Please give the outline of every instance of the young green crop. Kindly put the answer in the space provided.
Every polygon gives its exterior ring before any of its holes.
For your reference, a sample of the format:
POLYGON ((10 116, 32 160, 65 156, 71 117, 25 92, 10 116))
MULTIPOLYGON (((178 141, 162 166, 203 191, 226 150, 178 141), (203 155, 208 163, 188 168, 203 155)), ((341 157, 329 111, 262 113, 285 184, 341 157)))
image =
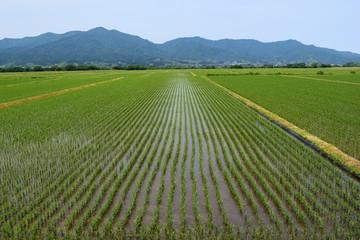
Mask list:
POLYGON ((360 158, 359 138, 357 133, 360 132, 360 105, 355 103, 360 103, 360 83, 356 81, 356 76, 344 75, 333 75, 320 77, 311 75, 280 75, 276 76, 263 74, 259 75, 211 76, 211 79, 227 88, 256 103, 270 111, 275 113, 299 127, 333 144, 356 158, 360 158))
MULTIPOLYGON (((54 86, 67 85, 73 76, 75 82, 81 78, 89 77, 95 81, 111 77, 128 76, 120 80, 0 110, 0 194, 0 239, 45 238, 114 239, 118 238, 247 239, 253 238, 274 239, 283 239, 291 237, 295 239, 360 238, 360 232, 357 226, 360 219, 360 182, 326 159, 220 89, 201 77, 201 70, 193 74, 181 71, 125 72, 112 72, 107 75, 102 72, 96 72, 59 74, 41 73, 37 83, 28 83, 17 75, 11 83, 24 87, 28 84, 49 84, 54 86)), ((243 75, 249 78, 262 75, 243 75)))

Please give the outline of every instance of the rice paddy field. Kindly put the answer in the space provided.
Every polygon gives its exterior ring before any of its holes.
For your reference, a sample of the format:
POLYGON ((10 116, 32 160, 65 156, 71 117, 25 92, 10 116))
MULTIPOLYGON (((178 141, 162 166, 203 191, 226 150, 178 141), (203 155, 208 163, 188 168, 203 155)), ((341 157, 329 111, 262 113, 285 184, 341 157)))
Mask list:
POLYGON ((263 70, 258 74, 250 73, 249 69, 237 70, 104 71, 82 72, 0 73, 0 239, 248 239, 360 239, 360 184, 359 177, 343 169, 304 143, 217 86, 212 81, 216 82, 256 103, 335 145, 355 158, 359 157, 359 124, 360 70, 323 70, 325 75, 317 75, 315 71, 280 69, 263 70))
POLYGON ((286 119, 294 124, 335 145, 347 153, 359 159, 360 157, 360 69, 322 69, 323 75, 318 75, 316 69, 288 70, 278 69, 258 71, 244 70, 234 73, 228 72, 216 73, 210 78, 220 84, 286 119))

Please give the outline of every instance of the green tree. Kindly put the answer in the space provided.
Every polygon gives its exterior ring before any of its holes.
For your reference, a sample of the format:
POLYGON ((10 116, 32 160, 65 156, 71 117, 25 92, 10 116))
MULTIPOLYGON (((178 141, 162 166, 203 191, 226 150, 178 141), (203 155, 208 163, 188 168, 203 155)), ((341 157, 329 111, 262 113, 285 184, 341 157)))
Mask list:
POLYGON ((41 66, 34 66, 32 70, 33 71, 45 71, 45 69, 41 66))
POLYGON ((124 67, 120 66, 113 66, 112 69, 117 70, 124 70, 124 67))
POLYGON ((311 67, 314 68, 318 68, 318 64, 319 63, 315 62, 311 64, 311 67))
POLYGON ((65 66, 65 70, 68 71, 73 71, 77 70, 77 66, 76 66, 72 64, 69 64, 65 66))
POLYGON ((56 65, 54 65, 50 67, 49 70, 52 71, 59 71, 64 70, 62 68, 56 65))
POLYGON ((333 66, 330 64, 321 64, 320 67, 323 68, 330 68, 333 66))
POLYGON ((345 64, 344 63, 343 67, 360 67, 360 63, 350 62, 345 64))
POLYGON ((229 68, 234 69, 241 69, 244 67, 242 65, 236 64, 234 65, 230 65, 229 68))
POLYGON ((125 68, 127 70, 146 70, 147 68, 147 67, 139 65, 130 65, 125 68))

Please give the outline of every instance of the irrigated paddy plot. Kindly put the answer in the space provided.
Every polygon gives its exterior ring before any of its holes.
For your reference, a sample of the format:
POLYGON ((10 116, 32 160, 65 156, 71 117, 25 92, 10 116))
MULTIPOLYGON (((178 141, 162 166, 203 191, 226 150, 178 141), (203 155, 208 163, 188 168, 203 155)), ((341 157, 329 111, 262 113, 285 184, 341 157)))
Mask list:
POLYGON ((124 77, 118 80, 27 103, 0 109, 0 234, 1 238, 77 238, 123 238, 127 237, 170 238, 245 238, 280 239, 359 238, 360 204, 360 183, 357 179, 339 168, 304 144, 202 77, 188 71, 158 71, 154 72, 112 72, 102 80, 124 77))
POLYGON ((342 150, 356 158, 360 158, 360 83, 356 81, 360 78, 355 74, 351 74, 349 69, 345 75, 345 70, 338 70, 335 74, 327 75, 309 75, 309 71, 290 75, 269 75, 265 72, 258 72, 260 75, 250 75, 243 71, 241 75, 226 75, 210 76, 210 78, 227 88, 249 99, 267 109, 273 112, 326 141, 336 145, 342 150))

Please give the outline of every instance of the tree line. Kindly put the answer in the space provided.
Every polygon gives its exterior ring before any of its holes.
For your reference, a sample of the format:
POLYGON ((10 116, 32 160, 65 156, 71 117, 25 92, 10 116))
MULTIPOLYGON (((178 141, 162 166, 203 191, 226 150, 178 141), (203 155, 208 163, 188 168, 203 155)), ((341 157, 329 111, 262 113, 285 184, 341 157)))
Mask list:
POLYGON ((83 65, 69 64, 65 66, 59 66, 55 65, 50 67, 37 66, 31 67, 22 67, 18 66, 6 67, 0 67, 0 72, 30 72, 53 71, 78 71, 101 70, 145 70, 152 69, 150 70, 161 69, 204 69, 227 68, 233 69, 252 68, 320 68, 343 67, 360 67, 360 63, 355 63, 351 62, 343 65, 321 64, 317 63, 308 64, 304 63, 293 63, 281 66, 267 65, 256 66, 254 65, 242 65, 238 64, 219 66, 212 65, 194 66, 151 66, 135 65, 121 66, 103 67, 92 65, 83 65))
POLYGON ((0 68, 0 72, 33 72, 52 71, 79 71, 100 70, 145 70, 149 68, 144 66, 138 65, 119 66, 107 67, 101 67, 93 65, 81 65, 69 64, 63 67, 55 65, 50 67, 37 66, 31 67, 22 67, 16 66, 0 68))

